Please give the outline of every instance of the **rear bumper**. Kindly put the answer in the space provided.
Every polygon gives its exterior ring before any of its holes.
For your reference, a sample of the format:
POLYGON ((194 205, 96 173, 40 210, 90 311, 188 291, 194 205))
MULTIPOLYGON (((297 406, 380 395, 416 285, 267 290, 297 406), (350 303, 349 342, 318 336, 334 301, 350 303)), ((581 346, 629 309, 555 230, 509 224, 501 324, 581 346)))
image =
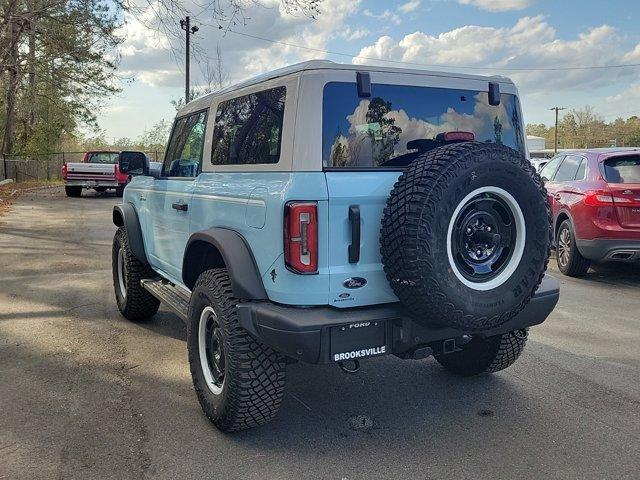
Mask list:
POLYGON ((576 243, 579 251, 585 258, 596 261, 612 261, 635 262, 640 261, 640 239, 631 240, 625 239, 596 239, 592 240, 577 240, 576 243))
POLYGON ((91 180, 83 179, 81 180, 65 180, 65 186, 78 186, 84 188, 104 187, 107 188, 115 188, 119 186, 123 186, 126 184, 120 184, 116 181, 112 180, 91 180))
MULTIPOLYGON (((299 308, 275 304, 267 302, 238 304, 239 323, 256 338, 287 356, 309 363, 330 363, 334 361, 331 343, 332 329, 351 326, 367 322, 384 324, 385 333, 384 348, 373 353, 391 353, 401 356, 409 355, 417 349, 427 347, 437 352, 437 346, 446 340, 457 339, 470 332, 449 328, 426 327, 416 324, 413 320, 402 313, 399 304, 348 309, 339 309, 331 307, 319 307, 299 308)), ((547 275, 528 305, 517 315, 508 322, 497 328, 483 332, 482 336, 491 336, 521 329, 542 323, 552 311, 559 298, 559 281, 547 275)), ((362 347, 375 347, 380 345, 365 345, 362 347)))

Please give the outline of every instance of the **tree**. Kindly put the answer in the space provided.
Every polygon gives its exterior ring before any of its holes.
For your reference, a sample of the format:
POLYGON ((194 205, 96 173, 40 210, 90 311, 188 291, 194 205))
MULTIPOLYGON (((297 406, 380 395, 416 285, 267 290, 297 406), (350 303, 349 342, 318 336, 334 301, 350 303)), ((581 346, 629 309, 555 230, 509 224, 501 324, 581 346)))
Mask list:
POLYGON ((117 14, 113 12, 111 2, 107 0, 9 0, 3 4, 3 20, 0 24, 0 44, 3 48, 0 54, 0 81, 5 89, 2 120, 2 153, 29 153, 56 149, 65 133, 73 131, 79 123, 95 125, 95 113, 102 99, 119 91, 113 77, 117 64, 108 57, 120 41, 114 33, 119 23, 117 14))

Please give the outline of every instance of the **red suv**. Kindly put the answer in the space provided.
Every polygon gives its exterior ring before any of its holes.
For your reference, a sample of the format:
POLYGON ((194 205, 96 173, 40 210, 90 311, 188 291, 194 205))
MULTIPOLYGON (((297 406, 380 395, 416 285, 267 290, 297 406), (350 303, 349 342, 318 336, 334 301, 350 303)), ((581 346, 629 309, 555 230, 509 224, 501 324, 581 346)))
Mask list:
POLYGON ((540 172, 548 192, 549 202, 552 208, 557 261, 560 272, 570 276, 582 276, 588 271, 591 261, 611 261, 640 262, 640 149, 618 149, 613 148, 564 152, 554 157, 540 172))

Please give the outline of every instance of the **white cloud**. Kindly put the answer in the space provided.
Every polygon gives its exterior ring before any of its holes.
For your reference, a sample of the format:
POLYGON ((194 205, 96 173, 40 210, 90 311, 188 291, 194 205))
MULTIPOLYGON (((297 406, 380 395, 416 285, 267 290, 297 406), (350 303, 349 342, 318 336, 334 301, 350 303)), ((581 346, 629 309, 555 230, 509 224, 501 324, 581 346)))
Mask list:
POLYGON ((495 12, 502 11, 521 10, 533 4, 535 0, 458 0, 458 3, 465 5, 473 5, 481 9, 495 12))
MULTIPOLYGON (((283 66, 312 58, 322 58, 326 56, 321 50, 326 49, 327 43, 333 39, 358 40, 368 35, 369 31, 361 27, 346 25, 347 18, 358 10, 360 1, 324 0, 320 5, 321 13, 314 22, 304 15, 288 12, 280 0, 261 0, 261 2, 245 2, 244 16, 247 20, 247 27, 234 25, 233 30, 309 48, 309 50, 264 41, 220 30, 205 20, 193 22, 201 28, 193 38, 191 75, 192 83, 197 84, 201 78, 198 61, 205 56, 214 57, 216 43, 221 45, 225 68, 229 71, 231 81, 236 81, 283 66)), ((121 70, 127 71, 140 82, 152 86, 181 86, 183 73, 182 37, 169 37, 146 27, 159 24, 155 9, 149 6, 138 19, 127 14, 125 24, 117 31, 123 40, 118 50, 121 61, 121 70)))
MULTIPOLYGON (((548 24, 545 16, 522 17, 511 27, 496 28, 467 25, 435 36, 417 31, 397 40, 389 36, 382 36, 374 43, 362 49, 359 53, 361 57, 440 65, 448 67, 469 66, 480 68, 473 73, 495 74, 499 73, 508 74, 521 86, 526 88, 529 93, 564 88, 576 89, 606 85, 623 76, 630 76, 634 71, 630 69, 611 70, 607 69, 562 71, 510 71, 509 68, 540 68, 616 64, 630 60, 640 48, 627 53, 622 45, 622 40, 614 28, 607 25, 592 28, 579 34, 576 40, 557 39, 556 30, 548 24), (482 71, 482 67, 490 67, 494 70, 482 71)), ((353 63, 372 63, 369 59, 355 58, 353 63)))
POLYGON ((359 27, 353 28, 347 25, 343 30, 338 33, 339 37, 349 40, 355 40, 363 38, 370 34, 370 31, 364 28, 359 27))
POLYGON ((388 9, 385 10, 379 14, 374 13, 366 8, 362 12, 365 16, 376 19, 384 21, 390 22, 396 25, 400 25, 402 21, 399 15, 388 9))
POLYGON ((630 85, 623 91, 614 95, 609 96, 604 99, 604 107, 602 110, 603 115, 605 116, 606 120, 613 120, 618 117, 627 118, 633 115, 640 116, 640 83, 634 83, 630 85))
POLYGON ((414 11, 420 6, 421 2, 421 0, 411 0, 399 6, 397 9, 403 13, 409 13, 414 11))

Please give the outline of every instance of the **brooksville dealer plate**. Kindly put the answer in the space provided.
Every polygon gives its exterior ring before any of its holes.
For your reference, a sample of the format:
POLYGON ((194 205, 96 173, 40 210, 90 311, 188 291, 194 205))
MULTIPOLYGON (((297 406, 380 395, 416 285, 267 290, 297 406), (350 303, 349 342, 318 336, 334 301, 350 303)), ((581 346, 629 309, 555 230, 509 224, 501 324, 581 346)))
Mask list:
POLYGON ((387 353, 386 340, 385 336, 386 330, 384 321, 372 321, 370 322, 359 322, 333 327, 331 329, 331 359, 336 362, 362 358, 379 355, 387 353))

